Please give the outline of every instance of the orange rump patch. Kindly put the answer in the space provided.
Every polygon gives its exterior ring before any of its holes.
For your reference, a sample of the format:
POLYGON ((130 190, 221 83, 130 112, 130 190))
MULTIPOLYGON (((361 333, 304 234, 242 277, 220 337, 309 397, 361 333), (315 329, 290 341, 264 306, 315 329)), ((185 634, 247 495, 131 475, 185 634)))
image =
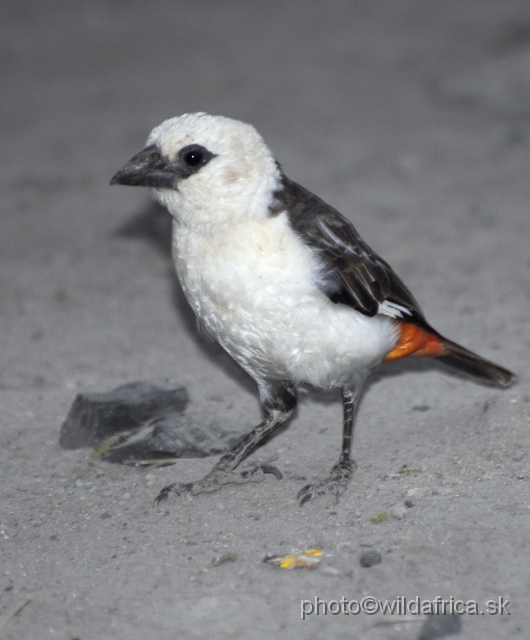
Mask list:
POLYGON ((399 323, 398 328, 399 335, 397 343, 393 350, 386 355, 382 362, 387 362, 406 357, 432 357, 444 355, 448 355, 450 351, 439 337, 413 324, 407 323, 399 323))

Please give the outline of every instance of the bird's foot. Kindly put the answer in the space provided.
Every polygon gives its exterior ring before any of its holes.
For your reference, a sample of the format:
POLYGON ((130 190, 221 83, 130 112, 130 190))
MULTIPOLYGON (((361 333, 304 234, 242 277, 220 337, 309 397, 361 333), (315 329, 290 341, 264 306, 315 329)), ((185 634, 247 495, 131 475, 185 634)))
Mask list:
POLYGON ((174 483, 163 488, 154 501, 154 506, 167 499, 171 493, 189 498, 197 494, 218 491, 223 485, 230 484, 242 484, 250 482, 254 482, 258 483, 263 481, 266 474, 273 474, 278 480, 282 479, 282 473, 275 467, 271 465, 259 463, 252 467, 243 471, 237 473, 229 469, 225 469, 221 467, 216 467, 202 479, 198 481, 190 483, 174 483))
POLYGON ((300 506, 329 494, 334 494, 338 503, 339 498, 346 489, 352 477, 356 463, 347 457, 341 455, 339 462, 332 467, 330 475, 321 481, 316 483, 306 485, 298 493, 297 498, 300 506))

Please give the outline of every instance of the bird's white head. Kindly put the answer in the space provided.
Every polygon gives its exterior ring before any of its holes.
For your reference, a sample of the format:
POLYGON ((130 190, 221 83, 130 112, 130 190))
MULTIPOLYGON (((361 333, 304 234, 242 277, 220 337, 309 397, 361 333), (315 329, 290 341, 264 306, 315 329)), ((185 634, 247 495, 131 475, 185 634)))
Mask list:
POLYGON ((166 207, 176 220, 190 227, 205 230, 215 225, 235 222, 242 219, 254 219, 266 216, 269 205, 272 201, 272 193, 279 187, 280 171, 272 154, 257 131, 250 125, 224 117, 200 113, 184 115, 167 120, 153 130, 149 136, 146 148, 131 159, 113 178, 111 183, 153 187, 156 198, 166 207))

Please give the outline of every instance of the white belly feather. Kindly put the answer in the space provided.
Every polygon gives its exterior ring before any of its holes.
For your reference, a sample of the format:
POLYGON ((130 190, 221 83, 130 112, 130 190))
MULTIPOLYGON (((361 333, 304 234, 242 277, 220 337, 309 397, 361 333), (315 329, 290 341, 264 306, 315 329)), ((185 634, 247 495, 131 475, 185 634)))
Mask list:
POLYGON ((320 388, 328 388, 343 385, 355 370, 375 366, 394 346, 396 341, 395 330, 390 320, 382 315, 371 319, 346 306, 332 303, 318 286, 319 266, 312 252, 291 230, 285 213, 275 217, 238 223, 237 229, 228 225, 211 235, 200 234, 176 222, 174 230, 174 258, 179 278, 188 301, 207 330, 254 379, 289 379, 295 382, 305 382, 320 388))

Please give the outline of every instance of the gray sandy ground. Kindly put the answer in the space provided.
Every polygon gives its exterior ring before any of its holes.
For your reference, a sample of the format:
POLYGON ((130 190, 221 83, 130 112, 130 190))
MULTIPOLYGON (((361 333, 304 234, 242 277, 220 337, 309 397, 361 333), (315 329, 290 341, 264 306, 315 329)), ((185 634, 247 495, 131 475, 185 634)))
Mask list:
POLYGON ((0 639, 269 638, 395 640, 418 639, 423 624, 377 615, 300 616, 300 599, 451 597, 483 603, 501 596, 510 601, 508 616, 463 615, 461 638, 526 638, 530 632, 529 350, 530 346, 530 4, 508 0, 265 2, 3 1, 0 8, 0 124, 2 135, 0 266, 0 639), (412 289, 432 323, 443 333, 518 372, 519 384, 505 391, 479 386, 424 362, 381 367, 369 383, 358 415, 354 452, 358 465, 351 487, 338 504, 322 501, 299 508, 294 497, 304 483, 327 473, 340 448, 341 409, 338 397, 306 395, 289 427, 254 455, 283 469, 284 480, 224 488, 221 492, 150 506, 160 488, 175 480, 193 480, 210 469, 213 459, 187 460, 157 471, 91 462, 88 450, 64 451, 58 445, 59 427, 78 391, 104 391, 135 380, 169 379, 187 386, 194 409, 245 430, 261 419, 255 387, 218 348, 202 342, 174 278, 164 238, 149 226, 151 206, 146 191, 107 186, 111 175, 142 146, 150 129, 167 117, 198 110, 227 115, 256 124, 288 174, 349 215, 368 242, 390 262, 412 289), (285 571, 260 562, 266 555, 316 547, 327 553, 318 570, 285 571), (381 551, 382 564, 362 569, 358 558, 367 548, 381 551), (400 514, 405 500, 413 500, 403 517, 375 524, 370 519, 383 511, 400 514), (213 557, 235 552, 238 560, 210 567, 213 557))

